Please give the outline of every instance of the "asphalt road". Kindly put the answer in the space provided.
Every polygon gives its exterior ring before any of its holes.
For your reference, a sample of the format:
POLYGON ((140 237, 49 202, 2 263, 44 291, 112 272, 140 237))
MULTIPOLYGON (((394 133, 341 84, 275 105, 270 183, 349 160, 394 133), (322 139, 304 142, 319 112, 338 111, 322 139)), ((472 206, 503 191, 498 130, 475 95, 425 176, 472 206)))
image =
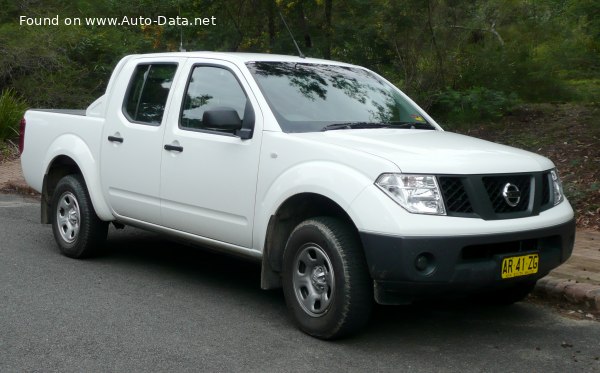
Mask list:
POLYGON ((319 372, 405 372, 596 372, 600 371, 600 322, 567 319, 542 305, 522 303, 504 309, 462 304, 433 303, 428 305, 397 307, 377 307, 368 329, 354 338, 333 342, 316 340, 296 330, 288 318, 282 292, 259 290, 260 269, 258 265, 174 243, 153 234, 130 228, 120 231, 111 228, 108 242, 109 252, 102 257, 83 261, 69 259, 59 254, 49 226, 39 224, 39 205, 19 198, 0 194, 0 372, 27 371, 112 371, 319 372))

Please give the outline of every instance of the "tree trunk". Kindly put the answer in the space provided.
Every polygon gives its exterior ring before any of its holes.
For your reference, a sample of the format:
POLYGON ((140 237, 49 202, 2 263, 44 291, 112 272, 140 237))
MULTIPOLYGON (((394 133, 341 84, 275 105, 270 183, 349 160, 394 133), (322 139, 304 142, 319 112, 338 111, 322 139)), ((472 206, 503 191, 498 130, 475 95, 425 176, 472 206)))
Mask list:
POLYGON ((306 16, 304 10, 304 1, 300 1, 298 4, 299 19, 304 38, 304 44, 306 48, 311 48, 312 46, 312 41, 306 20, 306 16))
POLYGON ((325 38, 324 59, 331 59, 332 35, 332 12, 333 0, 325 0, 325 38))
POLYGON ((267 9, 268 19, 268 36, 269 50, 272 50, 274 46, 275 38, 275 0, 272 0, 268 1, 267 9))
POLYGON ((442 55, 437 43, 435 32, 433 28, 432 17, 433 8, 432 1, 428 0, 427 4, 428 18, 428 26, 431 36, 432 44, 437 58, 438 72, 439 79, 442 86, 444 85, 445 81, 444 63, 442 55))

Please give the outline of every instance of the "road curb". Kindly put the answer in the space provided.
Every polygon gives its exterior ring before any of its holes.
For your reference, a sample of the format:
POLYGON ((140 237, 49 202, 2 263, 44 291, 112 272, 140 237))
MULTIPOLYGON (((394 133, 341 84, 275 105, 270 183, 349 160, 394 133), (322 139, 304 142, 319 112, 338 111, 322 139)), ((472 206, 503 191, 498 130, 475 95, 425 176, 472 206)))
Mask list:
POLYGON ((584 283, 579 283, 572 280, 568 280, 551 276, 546 276, 538 281, 534 290, 534 294, 541 297, 566 302, 591 311, 600 312, 600 286, 584 283))

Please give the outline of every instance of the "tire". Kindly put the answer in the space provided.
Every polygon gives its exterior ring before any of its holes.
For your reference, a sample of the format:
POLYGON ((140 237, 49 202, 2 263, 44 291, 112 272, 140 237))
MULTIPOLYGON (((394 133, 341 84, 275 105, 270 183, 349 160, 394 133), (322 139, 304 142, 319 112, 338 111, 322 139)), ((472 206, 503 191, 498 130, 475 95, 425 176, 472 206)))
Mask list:
POLYGON ((67 175, 60 180, 55 188, 51 203, 51 220, 54 237, 62 254, 68 257, 80 259, 93 256, 98 253, 107 238, 108 223, 100 220, 95 213, 86 185, 81 175, 67 175))
POLYGON ((528 281, 526 282, 519 283, 507 288, 493 291, 491 291, 476 298, 481 303, 489 305, 504 306, 508 306, 523 300, 533 291, 536 281, 528 281))
POLYGON ((373 293, 372 282, 367 268, 363 250, 356 232, 346 224, 336 219, 328 217, 319 217, 303 221, 292 231, 285 248, 283 262, 283 290, 289 312, 299 329, 312 336, 323 339, 335 339, 355 333, 365 326, 369 319, 373 301, 373 293))

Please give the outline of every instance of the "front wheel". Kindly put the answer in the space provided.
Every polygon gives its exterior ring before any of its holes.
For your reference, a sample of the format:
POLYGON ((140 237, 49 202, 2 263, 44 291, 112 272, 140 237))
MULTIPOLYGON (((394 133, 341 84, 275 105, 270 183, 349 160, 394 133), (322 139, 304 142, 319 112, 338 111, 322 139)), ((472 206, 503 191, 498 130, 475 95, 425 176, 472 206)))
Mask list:
POLYGON ((369 319, 373 298, 371 280, 367 269, 363 251, 357 233, 347 224, 334 218, 326 217, 318 217, 301 222, 292 232, 288 240, 284 254, 283 289, 288 308, 294 320, 300 329, 310 335, 324 339, 334 339, 354 333, 363 327, 369 319))
POLYGON ((84 258, 96 254, 105 241, 107 234, 108 224, 98 218, 95 212, 85 183, 81 175, 67 175, 59 181, 53 193, 51 207, 53 234, 62 254, 72 258, 84 258))

